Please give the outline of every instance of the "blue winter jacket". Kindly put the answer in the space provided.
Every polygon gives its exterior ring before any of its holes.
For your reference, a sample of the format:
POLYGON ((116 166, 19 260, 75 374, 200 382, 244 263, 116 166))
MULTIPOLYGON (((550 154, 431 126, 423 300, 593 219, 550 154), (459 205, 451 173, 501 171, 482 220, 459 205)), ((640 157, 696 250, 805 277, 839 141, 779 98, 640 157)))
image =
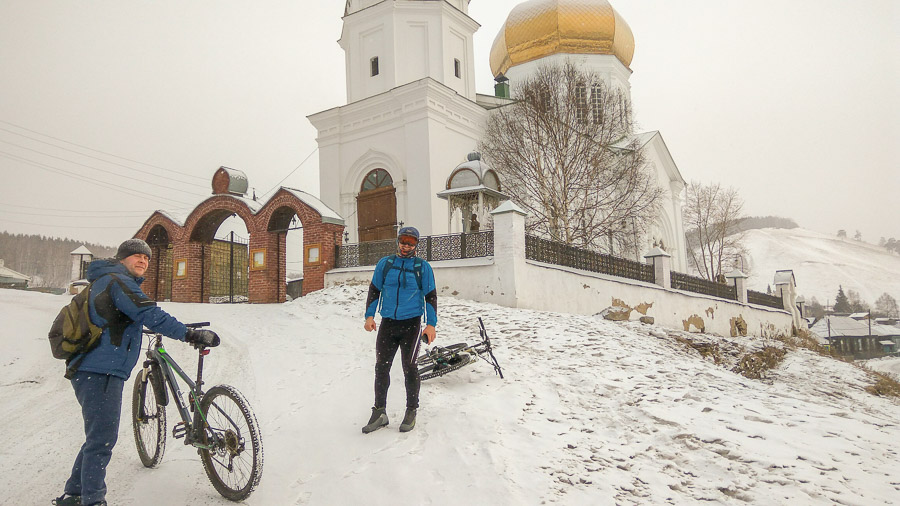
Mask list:
POLYGON ((77 365, 77 370, 112 375, 127 380, 141 354, 142 332, 143 326, 183 342, 187 329, 183 324, 160 308, 142 292, 140 285, 145 278, 132 276, 123 264, 112 258, 92 261, 87 270, 87 279, 92 282, 89 297, 89 311, 92 322, 103 329, 98 346, 85 354, 76 356, 69 361, 70 367, 77 365))
POLYGON ((436 310, 437 304, 436 287, 432 268, 427 261, 421 260, 422 268, 422 287, 420 291, 414 270, 415 258, 404 258, 396 255, 392 268, 385 274, 388 257, 382 258, 376 266, 369 289, 365 314, 367 318, 375 315, 380 298, 381 304, 380 314, 384 318, 401 320, 419 317, 425 314, 425 324, 435 326, 437 322, 436 310))

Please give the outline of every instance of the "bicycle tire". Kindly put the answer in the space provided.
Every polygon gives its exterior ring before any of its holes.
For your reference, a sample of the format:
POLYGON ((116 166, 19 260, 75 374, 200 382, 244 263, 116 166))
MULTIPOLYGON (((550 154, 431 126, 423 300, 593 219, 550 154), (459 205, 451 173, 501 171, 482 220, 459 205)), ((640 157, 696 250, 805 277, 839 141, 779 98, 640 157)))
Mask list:
POLYGON ((457 343, 443 347, 437 347, 435 351, 430 354, 426 353, 418 357, 417 362, 416 361, 418 367, 433 364, 435 360, 442 359, 449 359, 464 349, 469 346, 465 343, 457 343))
POLYGON ((148 377, 146 382, 141 381, 142 374, 139 374, 135 380, 133 389, 132 410, 133 429, 136 447, 140 460, 145 467, 152 468, 158 466, 162 459, 165 451, 166 437, 166 415, 165 406, 158 403, 159 396, 156 391, 160 383, 148 377), (140 418, 140 408, 143 399, 144 417, 140 418))
POLYGON ((261 437, 256 418, 242 394, 236 389, 227 385, 219 385, 210 389, 202 398, 200 404, 207 423, 208 447, 199 450, 204 469, 215 489, 224 497, 233 501, 240 501, 247 498, 257 486, 261 478, 263 466, 263 450, 261 437))
POLYGON ((419 368, 419 374, 420 380, 426 380, 438 377, 461 368, 467 365, 473 361, 475 357, 469 353, 461 352, 456 355, 448 364, 439 364, 431 363, 419 368))

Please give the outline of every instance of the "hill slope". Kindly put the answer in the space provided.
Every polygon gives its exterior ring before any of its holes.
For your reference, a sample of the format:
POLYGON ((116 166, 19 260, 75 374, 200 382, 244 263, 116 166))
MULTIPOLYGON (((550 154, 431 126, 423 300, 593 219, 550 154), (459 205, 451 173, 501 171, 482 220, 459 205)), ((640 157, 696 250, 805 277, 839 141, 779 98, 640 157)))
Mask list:
MULTIPOLYGON (((234 384, 250 401, 262 427, 266 465, 260 486, 246 505, 430 504, 565 505, 628 504, 891 504, 900 494, 898 451, 900 403, 863 392, 869 378, 858 368, 805 351, 792 352, 765 380, 750 380, 708 360, 678 339, 708 340, 705 350, 716 349, 724 365, 733 364, 740 349, 779 344, 755 339, 735 340, 685 334, 636 323, 614 323, 591 317, 510 309, 449 298, 440 299, 438 338, 444 344, 475 337, 475 316, 483 316, 507 379, 501 380, 483 362, 423 384, 418 426, 407 435, 396 432, 404 408, 403 383, 396 363, 388 405, 391 426, 364 437, 360 432, 372 402, 373 335, 362 331, 364 287, 335 287, 283 305, 236 305, 164 304, 164 308, 185 321, 212 320, 224 343, 207 358, 206 381, 234 384)), ((4 446, 0 469, 4 504, 44 504, 60 493, 80 440, 77 403, 62 373, 62 363, 51 358, 45 336, 51 319, 68 297, 0 290, 0 412, 4 446)), ((143 469, 134 451, 127 393, 119 442, 109 469, 109 503, 135 505, 180 504, 202 505, 229 504, 208 483, 195 451, 171 439, 159 469, 143 469)), ((194 368, 191 348, 172 342, 167 348, 188 372, 194 368)))
POLYGON ((765 292, 767 285, 772 285, 775 270, 793 269, 799 291, 809 302, 814 295, 820 303, 833 302, 840 284, 846 292, 851 289, 858 292, 863 300, 873 306, 877 298, 886 292, 900 301, 900 256, 890 254, 883 248, 849 239, 843 239, 804 229, 768 229, 749 230, 745 235, 750 257, 745 259, 751 267, 749 287, 755 290, 765 292))

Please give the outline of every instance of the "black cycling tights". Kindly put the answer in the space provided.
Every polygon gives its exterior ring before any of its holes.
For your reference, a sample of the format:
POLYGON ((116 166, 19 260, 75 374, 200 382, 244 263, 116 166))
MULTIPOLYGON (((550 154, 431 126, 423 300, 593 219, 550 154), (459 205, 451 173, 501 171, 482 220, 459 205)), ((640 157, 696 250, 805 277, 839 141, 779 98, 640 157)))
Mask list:
POLYGON ((376 338, 375 389, 375 407, 380 408, 386 407, 387 394, 390 383, 390 369, 398 348, 401 350, 401 356, 405 381, 408 408, 418 408, 418 402, 420 382, 417 367, 415 362, 418 352, 421 317, 404 320, 395 320, 383 318, 376 338))

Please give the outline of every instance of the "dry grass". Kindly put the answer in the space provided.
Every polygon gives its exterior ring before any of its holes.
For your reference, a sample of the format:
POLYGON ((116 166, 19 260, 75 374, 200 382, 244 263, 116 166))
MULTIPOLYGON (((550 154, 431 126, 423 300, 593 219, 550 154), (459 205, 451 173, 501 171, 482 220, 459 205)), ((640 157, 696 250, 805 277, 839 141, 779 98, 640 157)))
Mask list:
POLYGON ((700 342, 696 342, 686 338, 676 335, 675 337, 676 341, 688 347, 697 351, 705 359, 710 359, 717 365, 721 364, 723 361, 720 349, 718 343, 700 342))
POLYGON ((783 361, 787 353, 785 349, 769 346, 765 346, 762 350, 744 355, 731 371, 751 379, 762 379, 767 371, 776 367, 783 361))
POLYGON ((866 391, 874 395, 886 397, 900 397, 900 383, 896 378, 889 374, 873 371, 866 371, 875 378, 875 384, 866 387, 866 391))

